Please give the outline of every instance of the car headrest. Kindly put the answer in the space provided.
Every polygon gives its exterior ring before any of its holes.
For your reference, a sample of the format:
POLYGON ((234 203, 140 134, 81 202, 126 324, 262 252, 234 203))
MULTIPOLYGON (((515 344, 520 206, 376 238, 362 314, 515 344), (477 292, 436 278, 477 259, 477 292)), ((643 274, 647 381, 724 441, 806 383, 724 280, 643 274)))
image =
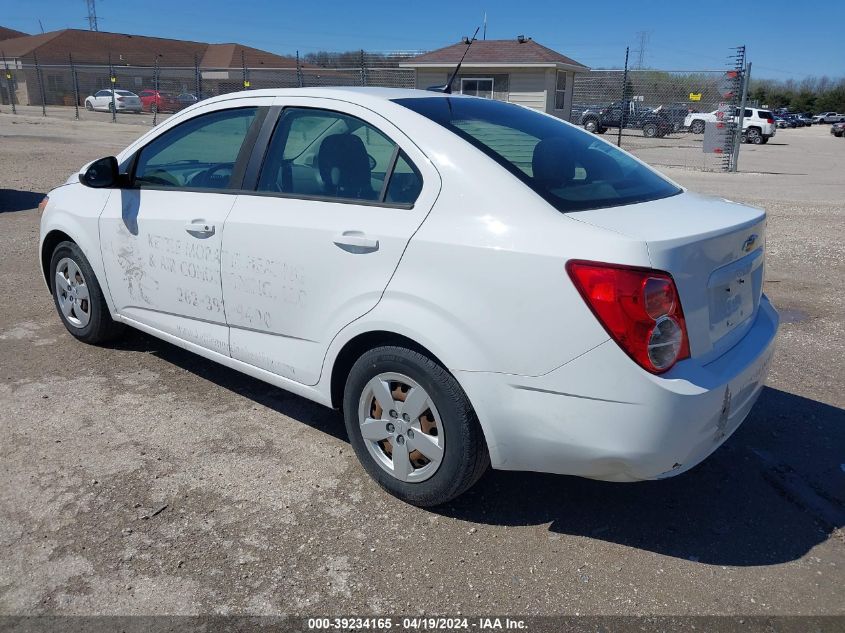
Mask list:
POLYGON ((532 171, 534 179, 541 185, 548 188, 558 188, 564 186, 574 177, 575 167, 575 162, 571 147, 565 139, 560 137, 552 137, 540 141, 534 148, 532 160, 532 171))
POLYGON ((327 194, 356 198, 367 197, 372 190, 370 163, 364 144, 360 138, 350 133, 343 133, 328 136, 322 141, 317 158, 319 172, 327 194))

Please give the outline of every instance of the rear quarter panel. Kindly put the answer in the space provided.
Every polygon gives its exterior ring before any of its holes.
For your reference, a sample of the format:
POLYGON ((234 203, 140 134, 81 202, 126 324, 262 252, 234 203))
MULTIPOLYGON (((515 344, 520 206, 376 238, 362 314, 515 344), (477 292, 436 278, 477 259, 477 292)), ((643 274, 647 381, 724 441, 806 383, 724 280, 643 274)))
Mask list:
POLYGON ((486 371, 541 376, 605 341, 609 336, 596 320, 569 279, 564 266, 570 258, 592 259, 635 265, 649 265, 648 254, 644 243, 573 220, 557 211, 498 164, 460 139, 437 138, 439 127, 424 134, 435 145, 427 151, 442 177, 442 191, 427 219, 413 237, 378 306, 344 330, 332 345, 329 360, 354 334, 379 329, 406 335, 436 354, 451 370, 486 371))

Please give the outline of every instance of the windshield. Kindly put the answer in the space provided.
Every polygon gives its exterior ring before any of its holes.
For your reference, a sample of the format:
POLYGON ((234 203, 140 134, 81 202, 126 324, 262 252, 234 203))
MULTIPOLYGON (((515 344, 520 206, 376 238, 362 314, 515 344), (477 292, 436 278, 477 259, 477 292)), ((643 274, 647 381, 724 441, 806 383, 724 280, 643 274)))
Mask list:
POLYGON ((509 171, 560 211, 567 212, 631 204, 668 197, 680 193, 680 189, 617 148, 559 120, 516 105, 488 99, 430 97, 394 100, 399 104, 436 122, 476 147, 509 171))

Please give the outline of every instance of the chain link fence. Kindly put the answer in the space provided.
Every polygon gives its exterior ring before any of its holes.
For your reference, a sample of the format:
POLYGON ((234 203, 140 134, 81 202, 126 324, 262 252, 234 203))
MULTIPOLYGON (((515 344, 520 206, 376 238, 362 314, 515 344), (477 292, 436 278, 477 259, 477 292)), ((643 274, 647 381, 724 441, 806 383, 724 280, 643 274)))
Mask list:
POLYGON ((376 86, 402 88, 414 88, 416 75, 412 69, 398 68, 398 62, 410 56, 371 54, 362 51, 353 57, 329 58, 334 66, 320 65, 296 58, 296 64, 278 68, 251 65, 245 57, 240 67, 203 67, 195 60, 193 65, 169 66, 164 59, 153 59, 149 65, 88 64, 76 63, 69 55, 67 64, 44 64, 35 59, 23 61, 4 58, 0 104, 17 107, 21 105, 39 107, 44 115, 55 106, 75 107, 75 118, 94 118, 94 113, 106 113, 114 120, 126 120, 140 114, 152 114, 155 122, 159 115, 173 113, 208 97, 249 89, 327 86, 376 86))
POLYGON ((733 92, 737 89, 728 85, 734 78, 727 70, 668 71, 648 69, 644 70, 597 70, 575 76, 569 121, 595 133, 605 135, 625 149, 631 151, 650 164, 713 171, 725 170, 725 153, 733 149, 725 145, 713 151, 704 151, 704 126, 689 126, 694 121, 715 118, 715 112, 734 102, 733 92))
MULTIPOLYGON (((379 54, 361 51, 342 53, 321 52, 291 59, 288 67, 268 67, 242 53, 240 67, 205 67, 196 59, 169 60, 159 55, 147 64, 79 64, 68 54, 67 64, 41 63, 35 58, 23 60, 3 58, 4 77, 0 85, 0 101, 5 105, 26 105, 40 108, 43 115, 57 106, 74 107, 74 117, 155 124, 163 117, 212 96, 249 89, 327 86, 375 86, 401 88, 415 88, 415 70, 399 66, 416 53, 379 54)), ((651 164, 712 171, 727 170, 736 166, 736 123, 731 116, 721 116, 737 106, 744 79, 744 52, 733 70, 666 71, 662 70, 596 70, 575 75, 568 121, 604 136, 651 164), (694 123, 695 119, 712 121, 717 129, 706 132, 704 124, 694 123)), ((496 85, 492 98, 509 100, 507 74, 496 85)))

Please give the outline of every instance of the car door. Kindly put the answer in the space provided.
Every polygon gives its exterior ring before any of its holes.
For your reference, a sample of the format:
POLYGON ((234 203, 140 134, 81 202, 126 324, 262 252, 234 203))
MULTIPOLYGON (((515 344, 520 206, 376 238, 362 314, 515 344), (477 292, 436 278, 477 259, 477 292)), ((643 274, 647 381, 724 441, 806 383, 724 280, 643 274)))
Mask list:
POLYGON ((100 109, 107 108, 110 103, 110 99, 111 93, 107 90, 101 90, 96 93, 94 97, 94 109, 100 109))
POLYGON ((254 137, 267 110, 259 100, 241 100, 213 104, 185 121, 177 121, 133 154, 130 186, 112 192, 100 218, 100 240, 108 285, 117 312, 128 319, 228 356, 229 347, 220 276, 221 236, 224 222, 235 201, 245 162, 251 150, 254 137))
POLYGON ((328 344, 343 327, 375 307, 396 267, 409 240, 429 212, 440 189, 440 176, 418 148, 387 120, 363 107, 332 99, 286 98, 264 157, 254 156, 247 170, 248 178, 253 164, 263 164, 252 194, 241 193, 225 225, 222 279, 232 357, 308 386, 317 383, 328 344))

